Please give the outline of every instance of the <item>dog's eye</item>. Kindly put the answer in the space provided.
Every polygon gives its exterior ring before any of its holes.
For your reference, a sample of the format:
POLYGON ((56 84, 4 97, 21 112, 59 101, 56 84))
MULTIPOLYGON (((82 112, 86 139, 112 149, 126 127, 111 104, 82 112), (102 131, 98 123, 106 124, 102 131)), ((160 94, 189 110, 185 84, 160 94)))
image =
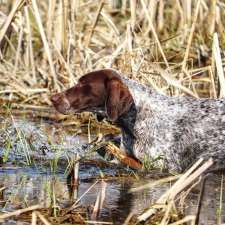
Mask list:
POLYGON ((92 99, 88 99, 84 102, 88 105, 89 105, 94 101, 92 99))

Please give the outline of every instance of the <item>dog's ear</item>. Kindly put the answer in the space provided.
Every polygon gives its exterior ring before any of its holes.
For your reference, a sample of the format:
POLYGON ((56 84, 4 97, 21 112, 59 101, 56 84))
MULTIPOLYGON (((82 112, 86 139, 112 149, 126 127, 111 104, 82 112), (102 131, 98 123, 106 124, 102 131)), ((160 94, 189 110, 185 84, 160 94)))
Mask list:
POLYGON ((106 102, 106 111, 108 116, 111 121, 115 121, 117 120, 119 116, 128 111, 133 101, 133 99, 130 93, 128 88, 123 84, 121 80, 113 78, 114 79, 110 79, 107 83, 106 89, 107 93, 106 102))

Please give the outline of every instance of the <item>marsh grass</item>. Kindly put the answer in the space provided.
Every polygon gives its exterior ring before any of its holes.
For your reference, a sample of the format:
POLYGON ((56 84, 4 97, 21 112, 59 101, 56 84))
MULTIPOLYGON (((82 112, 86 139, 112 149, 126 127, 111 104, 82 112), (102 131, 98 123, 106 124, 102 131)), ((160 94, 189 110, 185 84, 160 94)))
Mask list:
POLYGON ((49 94, 73 85, 82 74, 95 69, 110 67, 120 70, 124 75, 138 80, 159 90, 163 93, 173 95, 186 94, 198 97, 222 97, 224 93, 224 57, 223 46, 225 45, 224 26, 225 5, 222 1, 195 0, 189 1, 185 0, 157 1, 122 1, 123 9, 114 9, 109 1, 102 1, 98 4, 84 1, 63 1, 59 3, 54 0, 43 2, 17 0, 19 1, 2 1, 1 8, 2 21, 0 37, 1 61, 0 71, 1 75, 0 86, 1 98, 16 104, 34 106, 50 105, 49 94))
MULTIPOLYGON (((172 0, 168 1, 160 0, 118 0, 104 1, 66 0, 60 1, 52 0, 46 1, 0 0, 0 102, 2 106, 1 114, 10 115, 23 115, 26 111, 29 116, 51 119, 62 123, 66 126, 81 127, 86 123, 86 132, 91 142, 92 129, 101 129, 101 125, 89 115, 70 118, 57 114, 49 108, 51 104, 49 98, 50 94, 62 90, 73 85, 81 75, 96 69, 109 68, 118 69, 125 76, 139 81, 152 87, 162 94, 173 95, 189 95, 196 98, 203 97, 216 98, 225 96, 224 66, 225 62, 225 3, 221 0, 172 0)), ((169 224, 168 218, 172 218, 171 224, 183 224, 191 220, 193 225, 196 217, 190 216, 180 218, 177 213, 172 199, 163 210, 158 212, 153 219, 154 223, 169 224)), ((23 211, 34 211, 26 217, 33 225, 37 224, 37 219, 46 224, 50 223, 45 217, 49 215, 46 210, 38 210, 40 206, 35 206, 23 211)), ((87 211, 81 207, 76 210, 72 208, 81 224, 87 221, 87 211)), ((18 137, 29 165, 30 159, 27 143, 18 129, 18 137)), ((104 122, 103 127, 118 134, 119 130, 104 122)), ((6 144, 4 156, 7 160, 7 152, 12 144, 9 140, 6 144)), ((183 183, 192 182, 191 177, 182 178, 183 183)), ((146 162, 146 167, 152 168, 154 160, 146 162)), ((52 162, 52 170, 56 171, 57 159, 52 162)), ((0 216, 2 218, 17 214, 17 212, 0 216)), ((174 199, 178 190, 171 189, 174 199)), ((131 218, 125 223, 134 224, 131 218)), ((220 216, 221 206, 218 210, 218 222, 220 216)), ((181 185, 177 187, 180 191, 185 186, 181 185)), ((63 217, 58 217, 58 221, 63 221, 63 217)), ((221 200, 223 195, 221 185, 221 200)), ((72 219, 75 215, 70 214, 72 219)))

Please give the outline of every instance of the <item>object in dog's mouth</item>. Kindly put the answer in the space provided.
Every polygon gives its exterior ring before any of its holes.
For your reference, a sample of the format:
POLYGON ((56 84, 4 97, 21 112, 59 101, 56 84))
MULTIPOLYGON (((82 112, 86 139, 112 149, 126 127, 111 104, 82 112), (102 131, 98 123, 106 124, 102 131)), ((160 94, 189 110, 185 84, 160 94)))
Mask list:
POLYGON ((225 99, 197 99, 186 96, 172 97, 166 96, 159 93, 153 89, 127 78, 116 71, 111 69, 104 69, 102 70, 94 71, 84 75, 80 78, 75 86, 52 96, 51 100, 55 108, 60 112, 66 114, 87 111, 100 115, 115 123, 121 130, 121 139, 120 148, 123 153, 137 162, 150 165, 162 169, 166 169, 172 172, 182 172, 188 168, 200 158, 213 158, 214 162, 217 167, 223 167, 225 156, 225 99))

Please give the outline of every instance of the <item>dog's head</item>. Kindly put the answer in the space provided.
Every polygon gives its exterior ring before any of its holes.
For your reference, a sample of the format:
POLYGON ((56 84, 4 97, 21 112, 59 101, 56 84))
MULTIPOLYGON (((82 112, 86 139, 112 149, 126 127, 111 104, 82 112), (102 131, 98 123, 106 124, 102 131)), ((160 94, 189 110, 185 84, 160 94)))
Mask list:
POLYGON ((70 88, 63 92, 55 94, 50 98, 54 106, 60 113, 67 114, 86 111, 95 112, 103 108, 108 118, 112 121, 117 121, 118 117, 127 112, 133 102, 133 99, 130 93, 128 88, 122 81, 119 74, 113 70, 108 69, 104 69, 86 74, 80 78, 78 82, 74 87, 70 88))

